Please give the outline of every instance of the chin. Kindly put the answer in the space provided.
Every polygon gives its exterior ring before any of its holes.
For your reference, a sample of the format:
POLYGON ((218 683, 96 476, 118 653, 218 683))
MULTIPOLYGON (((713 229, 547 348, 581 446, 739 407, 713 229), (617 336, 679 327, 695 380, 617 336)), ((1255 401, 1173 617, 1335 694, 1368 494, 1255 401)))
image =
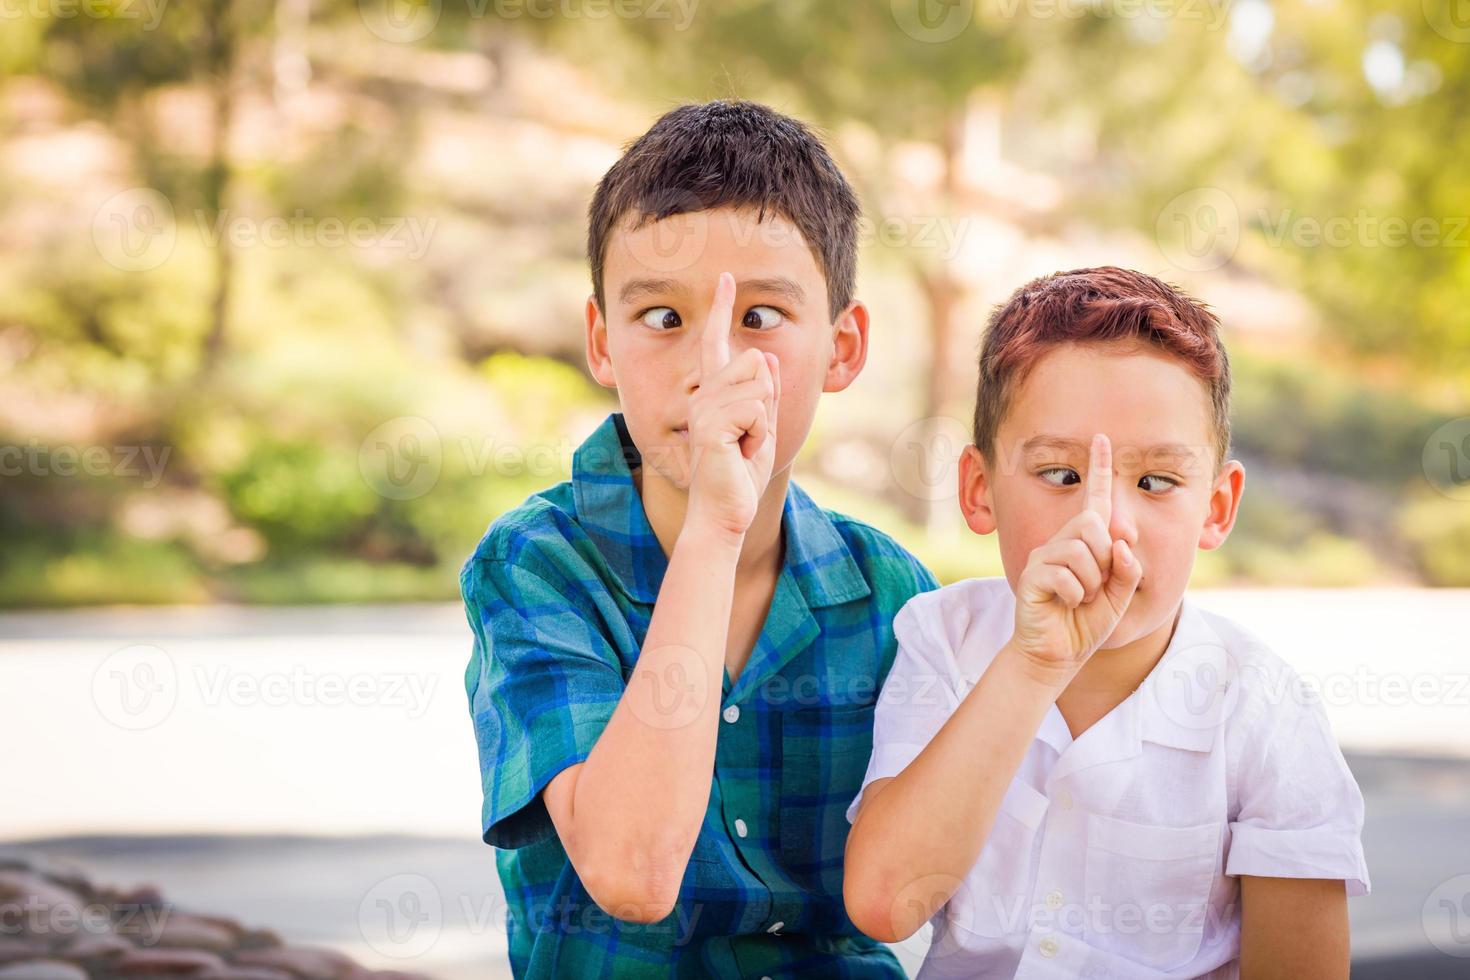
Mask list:
POLYGON ((670 446, 667 451, 669 455, 664 456, 656 462, 650 460, 647 464, 649 469, 656 473, 662 480, 680 491, 687 492, 691 482, 689 478, 687 461, 675 453, 679 452, 670 446))
POLYGON ((1150 634, 1159 624, 1150 625, 1145 621, 1149 613, 1140 605, 1135 593, 1135 599, 1107 640, 1100 646, 1099 650, 1117 649, 1150 634))

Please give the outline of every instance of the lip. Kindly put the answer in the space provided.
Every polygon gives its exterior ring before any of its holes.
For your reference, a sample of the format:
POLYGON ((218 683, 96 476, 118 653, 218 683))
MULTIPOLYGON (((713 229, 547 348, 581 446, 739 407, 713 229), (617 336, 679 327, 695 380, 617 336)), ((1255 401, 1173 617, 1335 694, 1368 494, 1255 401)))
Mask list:
POLYGON ((673 431, 677 434, 684 438, 688 439, 688 432, 687 425, 680 425, 682 426, 675 427, 673 431))

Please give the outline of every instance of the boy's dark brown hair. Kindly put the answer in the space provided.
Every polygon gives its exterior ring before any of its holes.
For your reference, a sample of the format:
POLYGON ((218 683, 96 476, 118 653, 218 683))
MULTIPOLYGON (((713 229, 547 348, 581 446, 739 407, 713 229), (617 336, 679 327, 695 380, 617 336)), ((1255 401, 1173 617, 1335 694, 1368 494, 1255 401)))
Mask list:
POLYGON ((587 249, 596 302, 605 311, 603 276, 607 242, 624 215, 634 214, 633 228, 677 214, 726 207, 756 209, 761 220, 769 213, 780 214, 795 225, 814 254, 826 280, 831 318, 835 320, 852 299, 855 283, 859 204, 853 191, 818 138, 802 123, 753 101, 720 101, 683 105, 663 115, 647 132, 631 143, 599 183, 590 205, 587 249))
POLYGON ((1207 387, 1211 407, 1216 472, 1228 456, 1230 447, 1230 366, 1220 335, 1218 318, 1205 305, 1157 278, 1127 269, 1109 266, 1053 273, 1025 284, 992 313, 982 343, 973 426, 974 444, 994 464, 997 433, 1015 392, 1048 349, 1063 344, 1096 344, 1137 341, 1147 343, 1181 360, 1207 387))

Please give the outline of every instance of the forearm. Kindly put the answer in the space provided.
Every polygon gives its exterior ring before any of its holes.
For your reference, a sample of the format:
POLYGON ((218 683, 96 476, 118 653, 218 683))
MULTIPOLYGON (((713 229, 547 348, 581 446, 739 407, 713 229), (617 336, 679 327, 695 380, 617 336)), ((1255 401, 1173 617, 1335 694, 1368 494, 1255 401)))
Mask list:
POLYGON ((863 805, 847 844, 844 894, 849 913, 864 932, 883 941, 898 941, 912 934, 949 899, 982 851, 1010 782, 1060 687, 1040 681, 1005 649, 1000 652, 974 688, 915 760, 863 805))
POLYGON ((578 774, 573 801, 573 837, 586 865, 614 878, 613 891, 632 881, 638 894, 662 896, 672 903, 707 808, 714 762, 725 655, 740 538, 687 524, 675 543, 639 658, 621 700, 578 774))

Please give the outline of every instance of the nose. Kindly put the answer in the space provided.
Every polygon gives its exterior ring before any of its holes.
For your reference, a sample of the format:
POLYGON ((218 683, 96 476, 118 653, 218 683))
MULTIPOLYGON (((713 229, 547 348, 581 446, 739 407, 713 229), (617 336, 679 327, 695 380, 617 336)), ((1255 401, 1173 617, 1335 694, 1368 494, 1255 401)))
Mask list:
POLYGON ((1135 510, 1137 499, 1132 487, 1124 481, 1115 477, 1113 487, 1109 533, 1112 538, 1125 541, 1131 549, 1138 544, 1138 529, 1135 510))
MULTIPOLYGON (((682 382, 686 395, 692 394, 699 389, 703 370, 702 365, 704 333, 709 327, 707 323, 701 322, 699 326, 687 331, 680 346, 679 356, 681 357, 684 371, 682 382)), ((740 331, 733 331, 733 319, 731 324, 725 324, 724 329, 731 332, 729 340, 729 351, 732 358, 740 354, 748 345, 742 338, 740 331)))

